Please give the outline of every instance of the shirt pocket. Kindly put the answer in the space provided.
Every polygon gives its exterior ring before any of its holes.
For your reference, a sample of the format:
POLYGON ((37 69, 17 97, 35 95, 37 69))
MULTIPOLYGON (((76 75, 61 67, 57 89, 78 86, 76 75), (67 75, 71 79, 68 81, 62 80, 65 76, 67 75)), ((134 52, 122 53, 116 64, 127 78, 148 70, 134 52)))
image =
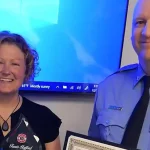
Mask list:
POLYGON ((124 111, 110 110, 102 110, 104 111, 100 111, 99 114, 98 119, 97 117, 96 125, 99 126, 100 136, 101 139, 120 144, 122 140, 124 132, 128 122, 130 116, 123 112, 124 111))

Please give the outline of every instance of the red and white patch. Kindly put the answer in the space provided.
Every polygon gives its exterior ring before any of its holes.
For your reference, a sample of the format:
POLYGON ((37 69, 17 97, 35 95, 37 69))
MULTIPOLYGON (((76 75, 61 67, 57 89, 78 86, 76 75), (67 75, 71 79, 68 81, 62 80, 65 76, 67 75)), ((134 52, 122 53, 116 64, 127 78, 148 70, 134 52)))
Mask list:
POLYGON ((17 139, 18 142, 21 143, 25 143, 27 139, 27 136, 24 134, 18 134, 17 139))

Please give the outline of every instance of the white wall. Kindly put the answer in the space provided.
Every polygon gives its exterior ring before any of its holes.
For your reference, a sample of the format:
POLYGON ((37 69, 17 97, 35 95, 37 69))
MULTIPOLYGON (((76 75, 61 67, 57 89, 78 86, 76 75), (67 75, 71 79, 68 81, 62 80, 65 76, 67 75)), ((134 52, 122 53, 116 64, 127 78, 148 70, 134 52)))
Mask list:
POLYGON ((125 37, 123 50, 122 57, 121 66, 124 66, 128 64, 137 63, 138 61, 136 54, 133 49, 132 45, 131 44, 131 39, 130 41, 131 36, 132 20, 132 16, 135 4, 137 0, 129 0, 129 5, 128 12, 127 21, 125 33, 125 37))
MULTIPOLYGON (((94 96, 86 95, 75 95, 69 94, 71 95, 65 94, 60 95, 56 94, 43 94, 41 95, 40 93, 35 95, 33 94, 26 94, 26 98, 27 97, 36 102, 47 106, 61 118, 63 123, 62 124, 60 130, 60 136, 62 147, 63 147, 64 140, 66 132, 66 130, 70 130, 76 132, 82 133, 83 134, 87 134, 88 129, 91 117, 93 106, 94 96)), ((121 65, 123 66, 130 63, 134 63, 137 62, 137 58, 132 48, 130 40, 131 27, 132 13, 136 0, 130 0, 129 8, 128 13, 126 29, 125 40, 124 44, 122 60, 121 65)))

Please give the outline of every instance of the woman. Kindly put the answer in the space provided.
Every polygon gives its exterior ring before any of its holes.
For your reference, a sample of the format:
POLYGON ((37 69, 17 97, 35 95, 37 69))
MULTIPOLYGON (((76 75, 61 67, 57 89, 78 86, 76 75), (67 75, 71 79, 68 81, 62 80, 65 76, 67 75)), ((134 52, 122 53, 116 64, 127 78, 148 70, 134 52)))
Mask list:
POLYGON ((19 89, 24 81, 26 82, 33 78, 39 71, 38 66, 38 55, 36 51, 30 48, 30 47, 22 36, 5 31, 2 32, 0 32, 0 127, 1 125, 0 134, 0 148, 16 150, 24 149, 25 150, 60 150, 59 132, 59 128, 61 124, 61 120, 50 110, 46 107, 35 103, 30 101, 24 97, 19 96, 19 89))

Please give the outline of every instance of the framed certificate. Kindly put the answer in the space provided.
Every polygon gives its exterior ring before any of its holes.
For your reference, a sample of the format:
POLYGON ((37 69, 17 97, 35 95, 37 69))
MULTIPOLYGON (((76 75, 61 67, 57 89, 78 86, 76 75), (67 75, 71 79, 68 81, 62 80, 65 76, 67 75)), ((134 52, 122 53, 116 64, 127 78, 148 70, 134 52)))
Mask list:
POLYGON ((101 140, 94 139, 85 135, 80 134, 69 131, 68 130, 66 136, 63 150, 130 150, 132 149, 128 149, 124 148, 118 144, 113 143, 109 142, 99 141, 101 140))

